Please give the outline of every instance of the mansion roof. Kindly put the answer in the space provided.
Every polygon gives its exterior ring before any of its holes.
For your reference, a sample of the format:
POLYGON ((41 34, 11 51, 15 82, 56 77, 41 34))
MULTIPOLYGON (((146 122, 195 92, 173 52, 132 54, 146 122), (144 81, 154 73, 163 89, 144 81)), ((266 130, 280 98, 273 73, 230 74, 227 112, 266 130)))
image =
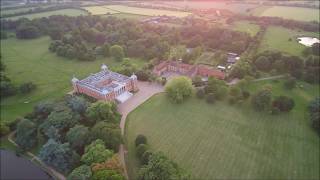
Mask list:
POLYGON ((98 92, 103 94, 107 94, 124 86, 127 82, 131 80, 130 77, 121 74, 105 69, 97 73, 93 74, 92 74, 84 79, 77 81, 76 83, 80 85, 85 86, 98 92))

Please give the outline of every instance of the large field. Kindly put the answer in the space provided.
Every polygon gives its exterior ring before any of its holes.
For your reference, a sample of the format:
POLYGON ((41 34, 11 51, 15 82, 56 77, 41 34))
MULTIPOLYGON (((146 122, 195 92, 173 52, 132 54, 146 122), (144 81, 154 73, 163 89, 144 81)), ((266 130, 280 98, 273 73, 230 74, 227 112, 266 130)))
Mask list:
POLYGON ((87 15, 87 12, 83 10, 77 9, 64 9, 60 10, 50 11, 45 12, 30 14, 25 15, 17 16, 7 18, 5 19, 16 20, 20 18, 24 18, 33 19, 37 18, 48 17, 54 15, 61 15, 74 16, 87 15))
POLYGON ((166 10, 152 9, 144 8, 132 7, 120 5, 107 5, 105 6, 100 6, 84 7, 86 8, 90 8, 89 11, 90 12, 94 15, 99 14, 99 15, 103 14, 103 11, 105 11, 104 15, 105 14, 115 12, 125 13, 130 14, 142 15, 147 16, 160 16, 164 15, 168 16, 185 17, 191 14, 191 13, 179 11, 172 11, 166 10), (96 7, 99 10, 95 10, 96 7))
POLYGON ((232 29, 238 31, 245 32, 251 35, 251 36, 255 36, 258 32, 260 29, 260 27, 256 24, 252 23, 248 21, 237 21, 232 24, 232 29))
POLYGON ((267 30, 264 36, 261 44, 259 48, 259 51, 271 50, 275 50, 284 52, 292 55, 301 56, 303 51, 306 47, 303 45, 297 42, 296 38, 302 36, 307 36, 318 37, 319 39, 319 33, 314 33, 306 32, 295 30, 288 29, 281 27, 276 26, 272 26, 267 29, 267 30))
POLYGON ((84 9, 90 13, 90 14, 94 15, 98 15, 113 14, 120 13, 117 11, 115 11, 107 8, 103 6, 90 6, 82 8, 84 9))
POLYGON ((275 6, 274 6, 270 7, 264 7, 258 8, 254 11, 257 11, 252 13, 255 15, 262 16, 281 17, 286 19, 290 19, 302 21, 319 21, 319 13, 320 13, 319 9, 304 8, 296 7, 275 6))
POLYGON ((275 116, 266 113, 256 112, 247 104, 231 106, 224 102, 220 102, 210 105, 203 100, 192 98, 181 104, 172 104, 163 93, 153 97, 133 111, 128 117, 126 127, 126 137, 129 153, 127 158, 129 173, 133 179, 137 176, 137 168, 139 164, 135 156, 134 139, 139 133, 147 136, 151 149, 155 151, 162 151, 182 167, 191 172, 194 179, 319 179, 319 153, 319 137, 311 128, 307 118, 306 107, 309 100, 318 95, 319 86, 313 86, 303 83, 304 89, 295 89, 289 92, 283 89, 282 82, 258 82, 249 86, 250 91, 269 83, 273 85, 273 90, 277 95, 284 94, 294 98, 296 105, 292 112, 275 116))
POLYGON ((228 10, 233 12, 240 13, 246 13, 247 9, 253 8, 257 6, 257 5, 248 4, 236 3, 232 3, 220 1, 203 1, 199 0, 201 1, 167 1, 163 2, 157 1, 153 2, 147 1, 143 3, 151 5, 150 4, 154 6, 158 6, 179 8, 186 9, 184 8, 193 9, 207 9, 211 8, 228 10))
MULTIPOLYGON (((33 92, 31 94, 14 96, 7 98, 1 100, 1 121, 10 121, 31 111, 34 104, 42 100, 53 98, 60 97, 72 90, 71 83, 71 79, 74 74, 77 78, 82 78, 92 73, 99 71, 101 64, 106 63, 111 68, 115 68, 119 66, 119 63, 111 59, 105 58, 100 58, 92 62, 83 62, 76 60, 70 60, 58 57, 54 54, 49 52, 48 48, 50 40, 47 36, 33 40, 19 40, 11 38, 11 39, 1 41, 1 53, 2 57, 1 61, 7 66, 6 73, 11 80, 17 85, 31 81, 37 85, 37 89, 33 92)), ((131 60, 140 67, 144 63, 142 60, 131 60)))

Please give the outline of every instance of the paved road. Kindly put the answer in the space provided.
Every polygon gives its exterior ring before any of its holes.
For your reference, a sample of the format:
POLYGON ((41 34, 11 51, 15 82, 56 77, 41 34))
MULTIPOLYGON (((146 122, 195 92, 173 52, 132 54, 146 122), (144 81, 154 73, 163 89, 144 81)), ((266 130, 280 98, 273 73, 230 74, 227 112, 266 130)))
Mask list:
MULTIPOLYGON (((139 91, 133 95, 130 99, 123 103, 118 105, 118 112, 123 115, 122 116, 120 124, 121 131, 122 135, 124 135, 125 125, 126 118, 129 113, 137 107, 148 99, 155 94, 159 93, 164 91, 164 90, 163 86, 159 85, 159 84, 147 82, 143 82, 139 81, 138 83, 139 91)), ((124 172, 127 180, 128 178, 127 170, 125 162, 125 153, 127 153, 127 151, 122 143, 119 148, 119 156, 124 168, 124 172)))

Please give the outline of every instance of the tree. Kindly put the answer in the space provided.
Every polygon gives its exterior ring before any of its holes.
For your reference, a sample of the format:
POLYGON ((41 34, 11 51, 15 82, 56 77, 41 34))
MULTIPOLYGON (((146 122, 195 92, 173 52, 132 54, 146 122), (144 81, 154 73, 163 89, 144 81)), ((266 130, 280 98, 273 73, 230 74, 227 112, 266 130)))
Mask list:
POLYGON ((135 142, 135 146, 137 146, 141 144, 147 144, 147 139, 144 135, 140 134, 136 137, 135 142))
POLYGON ((251 102, 254 109, 260 111, 265 110, 270 107, 271 99, 272 98, 271 91, 268 89, 263 89, 259 91, 252 96, 251 102))
POLYGON ((237 100, 238 100, 243 97, 242 96, 241 89, 239 87, 233 86, 231 88, 230 86, 229 95, 233 97, 237 100))
POLYGON ((93 167, 92 168, 92 169, 94 172, 105 169, 112 170, 113 170, 119 173, 119 174, 123 174, 124 170, 118 154, 114 154, 111 158, 107 159, 105 162, 101 163, 95 163, 93 167))
POLYGON ((16 93, 16 89, 13 84, 9 81, 5 81, 1 80, 0 85, 0 93, 1 97, 5 97, 13 95, 16 93))
POLYGON ((53 111, 54 107, 54 106, 53 102, 49 101, 43 101, 39 103, 35 106, 34 105, 34 109, 33 111, 35 115, 40 117, 40 119, 46 119, 49 114, 53 111))
POLYGON ((40 159, 47 164, 64 173, 68 173, 71 170, 78 164, 79 160, 79 155, 72 150, 69 145, 69 143, 61 144, 51 139, 49 139, 47 143, 40 148, 39 157, 40 159))
POLYGON ((103 141, 101 139, 97 139, 89 145, 85 147, 85 152, 82 156, 80 161, 90 166, 94 163, 99 163, 103 162, 108 159, 112 157, 113 153, 111 150, 107 149, 106 148, 103 141))
POLYGON ((36 140, 37 129, 36 124, 31 121, 27 119, 23 119, 18 123, 17 128, 16 139, 16 143, 23 149, 30 149, 35 145, 37 141, 36 140))
POLYGON ((118 124, 112 124, 104 122, 99 122, 91 129, 90 134, 90 138, 93 139, 99 139, 103 140, 107 148, 110 149, 114 150, 116 153, 118 150, 119 146, 122 142, 121 130, 120 129, 118 124))
POLYGON ((89 104, 83 97, 75 96, 67 96, 65 99, 67 104, 72 110, 72 111, 76 112, 80 114, 84 114, 86 111, 89 105, 89 104))
POLYGON ((145 144, 141 144, 137 146, 136 149, 136 154, 139 159, 141 159, 143 154, 149 149, 147 145, 145 144))
POLYGON ((57 108, 52 112, 50 114, 47 118, 40 126, 40 127, 44 133, 48 135, 46 131, 48 129, 51 127, 55 128, 58 132, 60 135, 64 136, 67 131, 72 127, 78 123, 80 119, 80 116, 77 114, 72 112, 69 108, 62 105, 61 107, 57 108))
POLYGON ((182 76, 178 77, 176 77, 169 81, 166 86, 165 89, 169 98, 174 102, 176 103, 180 103, 184 101, 184 100, 192 95, 192 92, 193 88, 191 80, 189 78, 182 76))
POLYGON ((295 105, 294 100, 286 96, 278 96, 274 101, 273 99, 272 105, 274 108, 278 108, 280 111, 284 112, 288 112, 292 110, 295 105))
POLYGON ((195 87, 198 87, 203 85, 203 82, 200 76, 196 76, 192 79, 192 83, 193 83, 195 87))
POLYGON ((308 107, 309 113, 309 117, 313 128, 320 134, 320 97, 318 97, 316 98, 309 103, 308 107))
POLYGON ((149 161, 150 158, 152 154, 153 153, 149 150, 150 151, 145 151, 140 159, 141 163, 144 165, 146 165, 149 161))
POLYGON ((105 57, 109 57, 110 55, 110 45, 107 43, 106 43, 101 47, 102 51, 102 55, 105 57))
POLYGON ((17 38, 22 39, 30 39, 38 37, 40 34, 39 29, 36 27, 32 25, 23 25, 19 26, 16 30, 16 34, 17 38))
POLYGON ((179 180, 186 179, 190 179, 190 175, 186 173, 180 168, 179 168, 177 164, 168 159, 162 152, 157 152, 152 154, 149 158, 149 162, 145 165, 140 168, 139 173, 139 179, 144 180, 162 180, 175 179, 179 180))
POLYGON ((260 58, 259 56, 257 60, 256 58, 255 64, 258 69, 264 71, 269 71, 271 66, 270 60, 266 57, 264 56, 260 56, 260 58))
POLYGON ((90 166, 86 165, 82 165, 76 168, 68 175, 67 180, 90 180, 92 175, 91 169, 90 166))
POLYGON ((117 172, 113 170, 103 169, 104 170, 100 170, 95 172, 94 173, 92 177, 92 180, 123 180, 125 179, 122 175, 117 172))
POLYGON ((88 140, 89 131, 88 128, 82 125, 77 125, 73 127, 67 132, 66 137, 67 140, 70 144, 72 148, 77 150, 77 152, 82 152, 83 147, 85 146, 88 140))
POLYGON ((21 85, 20 84, 19 90, 20 88, 20 92, 24 94, 29 93, 35 89, 36 89, 36 85, 31 82, 26 82, 28 83, 25 83, 21 85))
POLYGON ((112 123, 117 123, 119 120, 119 116, 117 112, 117 108, 115 103, 109 102, 98 101, 96 102, 91 104, 88 108, 86 112, 87 116, 93 123, 101 121, 104 121, 112 123))
POLYGON ((112 47, 111 45, 110 52, 111 55, 115 60, 120 61, 124 58, 124 52, 122 47, 118 45, 113 45, 112 47))

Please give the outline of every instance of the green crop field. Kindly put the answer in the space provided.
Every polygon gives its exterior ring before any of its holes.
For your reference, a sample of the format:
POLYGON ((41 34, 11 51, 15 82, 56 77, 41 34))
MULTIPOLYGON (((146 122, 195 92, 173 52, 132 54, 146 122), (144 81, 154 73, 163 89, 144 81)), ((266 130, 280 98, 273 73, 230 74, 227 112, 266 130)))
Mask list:
POLYGON ((232 24, 232 29, 238 31, 245 32, 251 35, 251 36, 255 36, 260 29, 260 28, 257 24, 251 23, 247 21, 237 21, 232 24))
POLYGON ((304 8, 296 7, 275 6, 274 6, 270 6, 272 7, 268 7, 258 8, 255 10, 253 12, 254 15, 262 16, 281 17, 286 19, 290 19, 302 21, 319 21, 319 13, 320 13, 319 9, 304 8))
MULTIPOLYGON (((10 121, 31 111, 34 104, 46 99, 61 97, 68 92, 72 90, 71 83, 71 79, 74 74, 77 78, 82 78, 90 74, 99 71, 102 63, 106 63, 111 69, 119 67, 119 62, 106 58, 99 58, 92 62, 84 62, 76 60, 70 60, 57 56, 47 50, 50 42, 50 38, 46 37, 42 37, 34 40, 18 40, 13 38, 5 40, 1 40, 1 54, 2 58, 1 60, 6 66, 6 74, 17 86, 23 83, 31 81, 37 85, 37 89, 29 94, 23 95, 18 95, 1 99, 1 121, 10 121)), ((140 67, 144 62, 144 61, 136 59, 131 60, 140 67)))
POLYGON ((297 88, 291 91, 284 90, 282 82, 266 81, 251 84, 248 89, 254 90, 266 84, 273 84, 273 92, 277 95, 287 95, 295 99, 296 105, 291 112, 278 115, 272 115, 265 112, 255 112, 248 102, 232 106, 224 102, 217 102, 212 105, 196 98, 192 98, 181 104, 174 104, 170 102, 164 93, 153 97, 129 114, 126 126, 126 141, 129 152, 126 158, 130 176, 134 179, 137 177, 137 169, 139 163, 135 156, 134 139, 139 133, 147 136, 150 147, 153 151, 162 151, 168 156, 175 161, 183 168, 191 172, 193 179, 319 179, 319 153, 319 135, 311 129, 310 124, 307 118, 306 106, 309 101, 318 95, 319 85, 315 86, 300 82, 303 88, 297 88))
POLYGON ((259 49, 260 53, 261 51, 270 50, 275 50, 284 52, 292 55, 301 56, 303 51, 303 50, 307 47, 297 42, 296 38, 302 36, 307 36, 318 37, 319 39, 319 33, 313 33, 287 29, 282 27, 274 26, 272 26, 267 29, 260 46, 259 49))
POLYGON ((180 11, 174 11, 164 10, 154 9, 144 8, 132 7, 120 5, 106 5, 108 6, 103 6, 103 7, 116 11, 123 13, 131 14, 135 14, 149 16, 160 16, 164 15, 168 16, 185 17, 191 14, 192 13, 180 11))
POLYGON ((90 13, 90 14, 94 15, 98 15, 113 14, 119 13, 120 12, 116 11, 106 8, 103 6, 91 6, 87 7, 83 7, 83 9, 84 9, 90 13))
POLYGON ((64 9, 60 10, 50 11, 44 12, 31 14, 16 16, 7 18, 5 19, 16 20, 20 18, 24 18, 33 19, 37 18, 48 17, 54 15, 59 15, 74 16, 87 15, 88 13, 86 11, 78 9, 64 9))

